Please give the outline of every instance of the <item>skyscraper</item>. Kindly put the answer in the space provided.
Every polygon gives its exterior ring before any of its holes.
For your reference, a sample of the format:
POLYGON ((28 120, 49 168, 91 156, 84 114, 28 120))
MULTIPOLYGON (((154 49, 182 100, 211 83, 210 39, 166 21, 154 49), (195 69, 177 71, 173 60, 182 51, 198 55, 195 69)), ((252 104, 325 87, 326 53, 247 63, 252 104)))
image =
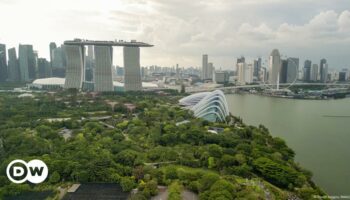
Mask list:
MULTIPOLYGON (((238 66, 238 64, 243 63, 245 63, 245 59, 243 56, 239 58, 237 58, 236 65, 236 75, 238 78, 239 79, 239 70, 242 70, 238 67, 242 67, 243 66, 238 66)), ((237 81, 239 82, 241 81, 237 81)))
POLYGON ((345 71, 341 71, 340 73, 339 71, 338 80, 338 81, 345 82, 343 81, 347 81, 347 73, 345 71))
POLYGON ((314 82, 318 80, 318 65, 317 64, 313 64, 312 66, 311 73, 311 81, 315 81, 314 82))
POLYGON ((179 79, 180 77, 180 69, 178 64, 176 64, 176 70, 175 68, 176 72, 175 70, 176 74, 176 78, 179 79))
POLYGON ((287 59, 288 65, 287 70, 286 83, 292 83, 296 80, 298 79, 299 69, 299 58, 289 58, 287 59))
POLYGON ((84 51, 84 47, 76 45, 64 45, 64 50, 66 54, 67 60, 67 65, 65 83, 64 87, 67 89, 72 88, 81 89, 82 87, 83 80, 84 74, 84 58, 85 60, 84 51))
POLYGON ((9 56, 8 65, 8 75, 9 81, 14 82, 19 82, 20 80, 20 75, 19 62, 17 58, 16 50, 13 46, 13 48, 8 49, 8 58, 9 56))
POLYGON ((4 44, 0 44, 0 82, 5 82, 7 79, 8 74, 7 69, 7 64, 6 49, 6 45, 4 44))
POLYGON ((328 67, 327 60, 323 58, 322 60, 321 58, 320 65, 320 80, 323 84, 324 83, 327 81, 328 71, 328 67))
POLYGON ((208 63, 208 55, 204 54, 202 57, 202 80, 208 79, 209 70, 208 63))
POLYGON ((281 67, 279 75, 279 83, 287 83, 288 69, 288 60, 281 60, 281 67))
POLYGON ((213 65, 214 64, 210 62, 209 64, 208 62, 208 72, 206 80, 207 79, 211 79, 212 81, 213 77, 213 76, 215 69, 213 65))
POLYGON ((253 81, 253 72, 254 68, 253 64, 247 64, 249 65, 245 65, 244 72, 244 77, 245 83, 252 83, 253 81))
POLYGON ((265 83, 267 79, 267 71, 265 67, 262 67, 259 73, 259 80, 265 83))
POLYGON ((311 79, 311 68, 312 62, 309 60, 305 60, 304 65, 304 80, 305 82, 309 82, 311 79))
POLYGON ((246 64, 243 62, 239 62, 241 63, 237 63, 237 71, 238 83, 242 84, 243 86, 246 83, 245 78, 245 74, 246 70, 245 72, 246 64))
POLYGON ((95 55, 95 59, 96 67, 94 75, 95 85, 94 90, 99 92, 106 91, 112 91, 114 90, 113 83, 112 70, 113 52, 113 48, 110 46, 95 46, 94 49, 95 55))
POLYGON ((33 80, 36 79, 37 75, 38 77, 38 52, 34 50, 33 52, 34 56, 34 75, 33 80))
POLYGON ((53 52, 57 47, 56 43, 55 42, 51 42, 49 45, 49 47, 50 53, 49 51, 50 55, 50 65, 52 68, 53 58, 53 52))
POLYGON ((281 70, 281 64, 282 66, 281 58, 280 54, 277 49, 273 49, 270 55, 269 64, 269 80, 270 84, 277 84, 278 77, 281 70))
POLYGON ((123 48, 124 58, 124 63, 125 75, 124 82, 125 90, 128 91, 135 91, 142 90, 141 74, 140 69, 140 48, 138 47, 130 47, 126 46, 123 48))
POLYGON ((21 45, 20 43, 19 48, 19 56, 20 76, 20 80, 23 82, 27 82, 35 79, 35 58, 34 54, 33 47, 32 45, 21 45))
POLYGON ((258 60, 254 60, 254 71, 253 76, 257 77, 258 81, 259 79, 259 73, 261 69, 261 58, 256 59, 258 60))
POLYGON ((281 60, 279 51, 276 49, 275 49, 271 52, 269 60, 269 83, 272 84, 277 84, 279 78, 279 74, 281 69, 281 60))
POLYGON ((65 68, 64 61, 64 52, 62 48, 63 47, 60 47, 53 49, 52 54, 53 54, 52 57, 52 67, 55 68, 65 68))
POLYGON ((64 51, 64 47, 61 45, 62 46, 53 49, 52 52, 52 58, 51 62, 52 72, 52 76, 57 77, 65 77, 66 68, 67 64, 66 56, 64 51))
POLYGON ((38 58, 38 78, 46 78, 51 76, 51 70, 50 63, 44 58, 38 58))

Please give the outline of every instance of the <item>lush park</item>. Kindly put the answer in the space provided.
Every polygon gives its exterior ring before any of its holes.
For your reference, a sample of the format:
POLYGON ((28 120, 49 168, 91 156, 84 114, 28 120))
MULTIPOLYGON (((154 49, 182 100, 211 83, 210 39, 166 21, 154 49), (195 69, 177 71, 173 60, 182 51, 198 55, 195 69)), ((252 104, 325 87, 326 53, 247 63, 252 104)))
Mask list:
POLYGON ((182 190, 186 189, 197 193, 202 200, 227 199, 266 199, 267 190, 272 199, 284 199, 294 196, 309 200, 314 195, 324 194, 311 180, 312 174, 294 162, 294 153, 282 139, 272 137, 264 126, 255 127, 246 125, 238 118, 233 115, 227 118, 227 123, 214 123, 194 118, 192 113, 178 106, 176 101, 184 95, 174 91, 127 93, 81 93, 74 90, 42 93, 34 93, 32 97, 19 98, 19 93, 0 93, 0 195, 4 197, 18 195, 27 192, 53 191, 52 199, 57 198, 59 186, 64 187, 74 183, 118 183, 124 191, 139 190, 131 199, 148 199, 158 193, 157 185, 168 186, 169 199, 179 199, 182 190), (25 160, 40 159, 46 163, 49 169, 49 176, 45 182, 38 185, 10 183, 5 174, 7 164, 16 158, 25 160), (208 132, 209 127, 223 128, 223 132, 216 134, 208 132), (190 122, 179 125, 175 125, 185 120, 190 122))

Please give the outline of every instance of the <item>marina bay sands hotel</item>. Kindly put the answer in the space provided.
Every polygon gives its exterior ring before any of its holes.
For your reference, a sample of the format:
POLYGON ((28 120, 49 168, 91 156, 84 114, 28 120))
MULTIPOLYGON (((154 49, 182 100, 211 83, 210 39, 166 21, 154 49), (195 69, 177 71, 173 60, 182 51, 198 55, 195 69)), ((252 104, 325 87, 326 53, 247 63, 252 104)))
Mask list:
POLYGON ((124 91, 135 91, 142 90, 141 74, 140 69, 140 47, 152 47, 153 45, 141 42, 136 42, 134 39, 129 42, 120 40, 118 41, 98 41, 75 39, 64 42, 64 50, 66 55, 67 63, 65 83, 63 87, 67 89, 71 88, 82 89, 85 78, 85 46, 94 46, 94 56, 95 60, 94 81, 93 90, 98 92, 109 91, 114 91, 112 70, 113 58, 113 46, 123 46, 124 70, 124 91))

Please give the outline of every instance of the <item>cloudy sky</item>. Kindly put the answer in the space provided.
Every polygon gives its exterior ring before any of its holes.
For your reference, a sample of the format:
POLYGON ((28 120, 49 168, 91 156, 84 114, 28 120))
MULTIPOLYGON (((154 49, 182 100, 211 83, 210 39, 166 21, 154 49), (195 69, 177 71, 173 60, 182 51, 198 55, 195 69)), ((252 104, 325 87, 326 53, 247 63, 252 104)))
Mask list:
MULTIPOLYGON (((0 0, 0 43, 4 43, 9 47, 18 47, 19 43, 33 44, 40 57, 49 57, 48 43, 53 41, 59 44, 65 40, 77 38, 109 40, 120 39, 127 40, 134 39, 154 44, 154 48, 144 48, 141 52, 141 65, 154 65, 172 66, 178 63, 183 67, 201 65, 201 55, 205 53, 209 54, 209 60, 213 62, 216 68, 233 69, 237 57, 243 55, 250 59, 260 56, 266 59, 273 48, 278 48, 283 56, 300 57, 302 63, 307 57, 317 64, 322 57, 326 57, 331 68, 337 68, 350 67, 350 0, 344 0, 29 0, 0 0)), ((121 49, 116 47, 114 59, 116 64, 122 65, 121 49)))

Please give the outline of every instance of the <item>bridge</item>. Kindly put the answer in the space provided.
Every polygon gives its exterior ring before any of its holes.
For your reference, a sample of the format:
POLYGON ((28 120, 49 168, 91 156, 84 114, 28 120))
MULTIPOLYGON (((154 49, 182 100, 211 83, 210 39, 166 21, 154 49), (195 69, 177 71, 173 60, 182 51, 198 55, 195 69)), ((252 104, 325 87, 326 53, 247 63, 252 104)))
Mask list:
MULTIPOLYGON (((191 93, 203 92, 207 92, 217 90, 224 90, 222 91, 229 90, 239 89, 260 88, 265 88, 272 89, 277 86, 277 84, 262 84, 258 85, 246 85, 234 86, 222 87, 208 88, 192 87, 188 87, 186 88, 186 92, 191 93)), ((322 86, 341 87, 350 87, 350 83, 294 83, 293 86, 322 86)), ((292 84, 288 83, 282 83, 278 86, 284 86, 288 87, 292 84)))

